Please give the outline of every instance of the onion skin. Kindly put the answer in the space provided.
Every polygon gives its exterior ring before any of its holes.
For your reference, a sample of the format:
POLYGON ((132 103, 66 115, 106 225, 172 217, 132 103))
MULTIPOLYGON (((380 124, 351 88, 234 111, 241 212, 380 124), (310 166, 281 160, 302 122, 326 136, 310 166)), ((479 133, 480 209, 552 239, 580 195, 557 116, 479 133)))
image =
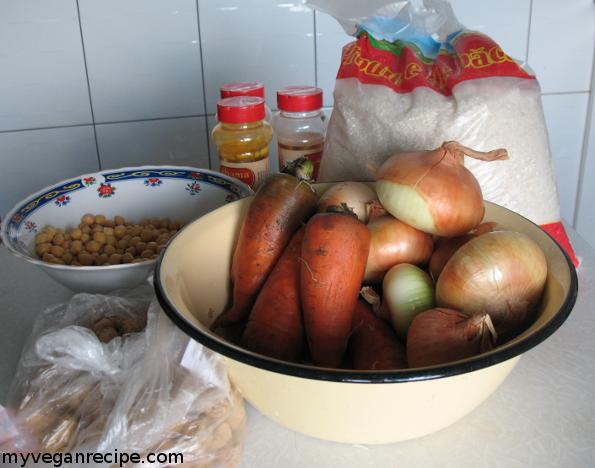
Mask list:
POLYGON ((451 238, 443 238, 436 242, 436 247, 430 259, 429 268, 432 278, 436 281, 447 262, 460 247, 472 239, 484 233, 493 231, 496 225, 494 222, 487 222, 480 225, 467 235, 451 238))
POLYGON ((420 313, 413 321, 409 329, 407 337, 407 354, 408 364, 410 368, 433 366, 447 363, 471 357, 490 350, 496 344, 497 336, 489 316, 484 314, 471 317, 458 311, 444 308, 436 308, 420 313))
POLYGON ((370 249, 364 278, 364 282, 371 283, 380 283, 388 270, 396 264, 405 263, 420 265, 427 263, 433 251, 433 241, 431 236, 400 221, 389 215, 374 217, 369 221, 368 226, 371 236, 370 249))
POLYGON ((380 201, 389 213, 404 222, 425 232, 439 236, 450 237, 465 234, 480 223, 484 214, 484 207, 481 189, 477 180, 469 170, 464 167, 462 162, 464 154, 480 159, 487 160, 507 159, 506 150, 498 150, 488 153, 478 153, 455 142, 446 142, 437 150, 399 153, 389 158, 378 170, 376 189, 380 201))
POLYGON ((358 219, 364 223, 368 223, 368 203, 378 200, 376 193, 371 187, 364 183, 348 181, 334 184, 320 197, 318 204, 318 212, 325 212, 329 206, 340 206, 344 203, 353 210, 358 219))
POLYGON ((406 337, 411 323, 418 314, 435 307, 434 289, 432 280, 426 272, 411 264, 398 264, 388 271, 383 280, 383 290, 384 294, 382 308, 387 311, 394 329, 398 336, 403 339, 406 337))
POLYGON ((450 259, 439 276, 436 289, 436 297, 438 306, 456 309, 468 315, 487 313, 491 316, 496 329, 500 335, 514 334, 521 331, 541 297, 547 276, 547 261, 539 246, 525 234, 507 231, 496 231, 481 235, 463 245, 450 259))

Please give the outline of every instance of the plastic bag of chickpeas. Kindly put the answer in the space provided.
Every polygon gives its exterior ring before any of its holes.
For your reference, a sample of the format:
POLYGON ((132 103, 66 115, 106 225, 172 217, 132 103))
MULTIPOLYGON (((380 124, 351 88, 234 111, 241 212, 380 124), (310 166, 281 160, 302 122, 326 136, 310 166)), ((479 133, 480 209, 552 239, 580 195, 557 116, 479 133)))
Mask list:
MULTIPOLYGON (((50 308, 43 312, 36 322, 33 333, 21 357, 16 377, 9 392, 7 409, 12 421, 19 431, 19 437, 11 442, 10 451, 130 453, 174 453, 184 455, 184 466, 231 467, 239 465, 245 422, 244 401, 230 385, 223 364, 216 354, 192 341, 169 321, 154 298, 149 284, 135 290, 112 296, 84 294, 77 294, 67 303, 50 308)), ((155 467, 168 466, 145 462, 141 466, 155 467)))

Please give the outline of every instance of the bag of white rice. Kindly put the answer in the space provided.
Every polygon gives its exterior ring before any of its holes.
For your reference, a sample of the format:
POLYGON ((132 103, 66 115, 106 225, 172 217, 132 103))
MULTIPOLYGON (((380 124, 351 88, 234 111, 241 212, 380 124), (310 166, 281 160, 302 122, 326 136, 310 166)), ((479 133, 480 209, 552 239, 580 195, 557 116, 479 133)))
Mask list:
POLYGON ((423 0, 423 6, 412 0, 390 3, 380 0, 364 2, 353 0, 317 0, 308 2, 310 6, 333 15, 356 40, 344 47, 334 91, 334 108, 328 127, 319 181, 373 180, 373 170, 393 154, 401 151, 434 149, 446 141, 454 140, 481 152, 503 147, 508 150, 509 160, 486 163, 467 158, 464 163, 479 181, 485 199, 506 207, 539 224, 563 246, 576 264, 575 258, 562 223, 538 81, 531 71, 510 57, 490 38, 480 33, 464 29, 456 19, 449 3, 444 0, 423 0))

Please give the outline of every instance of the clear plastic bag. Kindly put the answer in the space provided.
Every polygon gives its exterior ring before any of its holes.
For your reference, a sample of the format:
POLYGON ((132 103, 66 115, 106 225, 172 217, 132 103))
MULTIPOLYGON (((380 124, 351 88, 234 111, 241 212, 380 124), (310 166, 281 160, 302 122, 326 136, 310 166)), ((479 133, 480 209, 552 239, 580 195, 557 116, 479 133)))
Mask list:
MULTIPOLYGON (((234 467, 239 463, 245 423, 243 400, 231 386, 219 356, 190 339, 163 314, 148 284, 134 291, 112 296, 77 294, 69 302, 47 309, 40 316, 19 363, 17 374, 8 396, 8 413, 20 435, 1 448, 10 451, 72 452, 137 453, 144 459, 149 453, 169 452, 184 455, 184 466, 234 467)), ((168 466, 146 461, 142 466, 153 467, 168 466)))
POLYGON ((403 151, 430 150, 453 140, 475 150, 486 151, 502 148, 508 149, 509 160, 487 164, 467 159, 464 163, 479 181, 485 199, 506 207, 541 225, 563 245, 572 257, 573 253, 562 224, 550 150, 538 82, 530 69, 509 56, 490 38, 480 33, 467 30, 458 22, 449 3, 444 0, 404 1, 390 3, 385 1, 358 2, 354 0, 317 0, 307 3, 334 16, 356 40, 344 47, 335 87, 333 112, 328 126, 319 180, 328 181, 373 179, 375 169, 391 155, 403 151))

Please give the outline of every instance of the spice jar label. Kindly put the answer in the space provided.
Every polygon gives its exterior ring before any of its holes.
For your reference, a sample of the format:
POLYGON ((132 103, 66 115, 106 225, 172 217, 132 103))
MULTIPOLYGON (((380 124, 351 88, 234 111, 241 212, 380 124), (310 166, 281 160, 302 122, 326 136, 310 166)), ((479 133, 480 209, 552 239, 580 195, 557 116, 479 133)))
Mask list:
POLYGON ((256 191, 269 174, 269 159, 266 158, 259 161, 237 163, 229 162, 230 161, 221 162, 220 168, 220 172, 231 177, 233 177, 245 183, 256 191))

